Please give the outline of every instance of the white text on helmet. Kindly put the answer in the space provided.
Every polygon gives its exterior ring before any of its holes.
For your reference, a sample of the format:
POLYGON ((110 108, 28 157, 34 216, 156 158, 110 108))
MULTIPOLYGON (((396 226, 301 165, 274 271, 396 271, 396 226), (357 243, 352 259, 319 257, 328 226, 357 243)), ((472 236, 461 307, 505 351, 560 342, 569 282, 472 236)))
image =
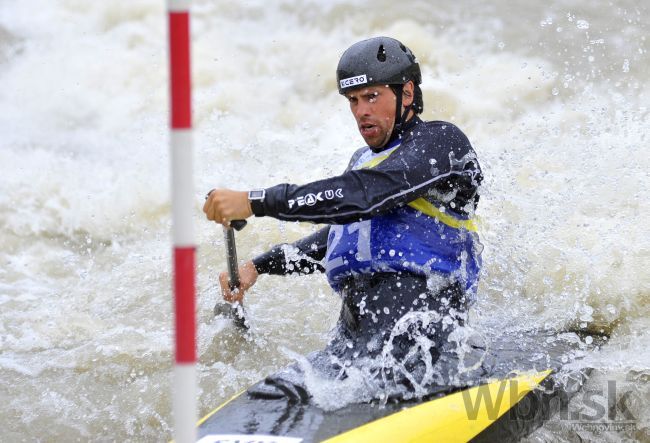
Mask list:
POLYGON ((365 74, 357 76, 348 78, 340 80, 340 87, 343 88, 349 87, 357 85, 366 84, 367 82, 367 78, 365 74))

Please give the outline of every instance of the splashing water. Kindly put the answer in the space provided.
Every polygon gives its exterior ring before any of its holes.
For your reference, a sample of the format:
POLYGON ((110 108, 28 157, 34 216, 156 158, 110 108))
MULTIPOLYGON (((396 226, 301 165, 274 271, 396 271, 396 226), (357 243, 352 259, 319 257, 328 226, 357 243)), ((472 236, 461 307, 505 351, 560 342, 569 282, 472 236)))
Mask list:
MULTIPOLYGON (((603 391, 610 380, 618 381, 617 401, 625 399, 636 420, 635 430, 575 431, 559 420, 541 428, 530 440, 650 439, 650 418, 647 405, 650 334, 650 259, 648 151, 650 59, 647 55, 650 15, 646 1, 622 0, 602 5, 597 2, 460 1, 438 8, 425 1, 410 1, 407 8, 390 1, 333 1, 232 2, 199 0, 192 7, 197 233, 200 409, 203 413, 293 359, 282 348, 301 354, 324 347, 340 303, 320 277, 262 278, 246 297, 253 328, 246 337, 211 315, 218 293, 215 276, 226 267, 221 229, 204 221, 201 211, 203 191, 220 185, 245 190, 289 181, 301 183, 341 173, 354 149, 362 145, 345 102, 336 92, 334 70, 340 53, 357 39, 391 34, 415 52, 423 70, 424 118, 447 120, 459 126, 474 144, 485 175, 478 211, 485 269, 468 324, 482 332, 494 318, 516 330, 519 325, 612 335, 607 345, 575 364, 595 367, 599 373, 588 384, 603 391)), ((165 440, 171 436, 170 380, 172 337, 167 71, 164 3, 155 0, 96 2, 73 0, 25 0, 0 6, 0 188, 0 430, 1 440, 165 440)), ((275 243, 294 240, 312 231, 312 226, 259 219, 238 235, 239 258, 254 256, 275 243)), ((332 400, 335 387, 323 385, 323 397, 332 400)))

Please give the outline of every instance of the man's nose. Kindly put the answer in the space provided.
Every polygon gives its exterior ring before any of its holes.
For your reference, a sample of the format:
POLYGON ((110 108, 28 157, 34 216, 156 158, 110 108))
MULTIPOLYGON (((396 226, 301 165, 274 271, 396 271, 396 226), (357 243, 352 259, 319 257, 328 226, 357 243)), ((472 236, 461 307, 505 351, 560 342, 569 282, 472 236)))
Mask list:
POLYGON ((360 101, 355 108, 354 112, 356 117, 359 118, 365 116, 369 116, 371 108, 369 103, 361 101, 360 101))

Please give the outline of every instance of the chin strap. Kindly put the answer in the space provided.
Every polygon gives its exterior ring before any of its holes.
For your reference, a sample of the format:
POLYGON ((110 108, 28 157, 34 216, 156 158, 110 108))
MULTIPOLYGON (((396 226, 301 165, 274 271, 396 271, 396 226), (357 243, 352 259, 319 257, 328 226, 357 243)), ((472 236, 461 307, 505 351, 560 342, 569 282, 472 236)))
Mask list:
POLYGON ((390 85, 391 89, 392 89, 396 96, 396 103, 395 122, 394 127, 389 140, 392 140, 398 137, 401 137, 402 128, 406 118, 410 110, 411 106, 406 107, 403 112, 401 111, 402 103, 403 85, 399 84, 400 85, 390 85))

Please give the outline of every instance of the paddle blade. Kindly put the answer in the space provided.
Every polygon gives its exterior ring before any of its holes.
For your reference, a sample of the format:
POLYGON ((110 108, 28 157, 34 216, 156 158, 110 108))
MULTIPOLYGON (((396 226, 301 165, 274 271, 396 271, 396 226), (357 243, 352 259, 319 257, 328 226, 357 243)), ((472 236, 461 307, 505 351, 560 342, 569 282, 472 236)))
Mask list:
POLYGON ((221 316, 232 319, 236 327, 245 330, 249 329, 248 324, 243 306, 239 303, 231 303, 224 301, 220 301, 215 304, 214 311, 214 316, 221 316))

